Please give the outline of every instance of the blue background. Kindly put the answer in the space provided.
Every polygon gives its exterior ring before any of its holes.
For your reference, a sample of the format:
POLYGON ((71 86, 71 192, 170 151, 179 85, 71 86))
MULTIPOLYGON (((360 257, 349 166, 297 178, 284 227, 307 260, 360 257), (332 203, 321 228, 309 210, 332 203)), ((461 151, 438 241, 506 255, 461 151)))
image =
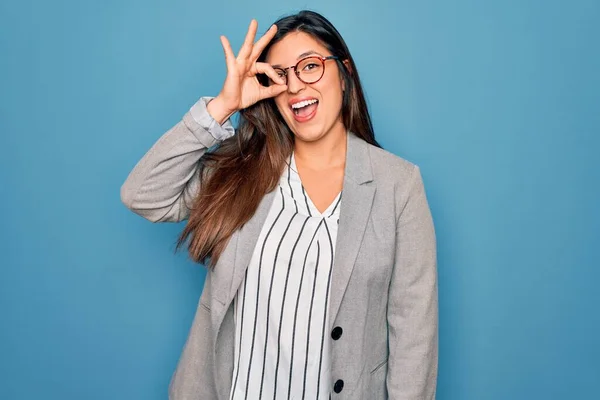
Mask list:
POLYGON ((0 399, 165 399, 168 382, 187 334, 205 276, 203 268, 190 262, 185 252, 174 255, 174 243, 183 225, 154 225, 129 212, 120 202, 119 189, 131 168, 160 135, 179 120, 200 95, 217 95, 226 72, 218 36, 225 33, 238 49, 251 17, 258 18, 261 33, 279 16, 306 7, 322 12, 339 28, 354 55, 365 86, 379 140, 389 150, 422 166, 439 241, 440 349, 438 400, 596 399, 600 377, 600 276, 597 252, 600 236, 600 170, 598 163, 600 124, 600 4, 597 0, 559 1, 364 1, 353 3, 339 0, 295 2, 267 1, 112 0, 4 1, 0 4, 0 210, 0 399))

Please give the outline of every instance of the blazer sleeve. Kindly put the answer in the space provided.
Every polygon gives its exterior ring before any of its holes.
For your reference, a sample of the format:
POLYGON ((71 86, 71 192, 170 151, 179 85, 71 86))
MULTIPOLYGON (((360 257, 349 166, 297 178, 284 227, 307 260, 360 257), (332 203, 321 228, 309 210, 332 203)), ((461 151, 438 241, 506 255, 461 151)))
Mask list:
POLYGON ((199 174, 200 166, 199 161, 208 149, 234 134, 234 129, 229 121, 221 125, 212 118, 205 107, 212 98, 205 97, 200 99, 184 116, 182 120, 164 134, 160 138, 134 167, 121 187, 121 201, 132 211, 153 222, 178 222, 188 218, 190 208, 199 189, 200 178, 199 174))
POLYGON ((397 216, 396 233, 396 253, 389 291, 387 317, 388 324, 389 354, 387 384, 389 400, 434 400, 436 391, 438 356, 438 304, 437 279, 436 240, 432 218, 419 168, 414 166, 411 182, 406 193, 397 193, 399 215, 397 216))

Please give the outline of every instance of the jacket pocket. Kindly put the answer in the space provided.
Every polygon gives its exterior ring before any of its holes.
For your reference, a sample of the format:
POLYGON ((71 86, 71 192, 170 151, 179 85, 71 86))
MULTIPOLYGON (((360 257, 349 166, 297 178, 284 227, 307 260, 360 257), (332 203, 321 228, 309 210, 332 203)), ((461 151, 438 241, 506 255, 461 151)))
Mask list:
POLYGON ((202 308, 206 311, 210 312, 211 310, 210 306, 201 301, 200 303, 199 303, 202 308))
POLYGON ((369 378, 369 399, 376 400, 381 400, 388 399, 388 397, 386 385, 388 358, 380 362, 374 367, 370 373, 369 378))
POLYGON ((370 373, 370 374, 374 374, 382 368, 387 365, 388 361, 388 358, 386 358, 386 359, 379 363, 377 365, 370 373))

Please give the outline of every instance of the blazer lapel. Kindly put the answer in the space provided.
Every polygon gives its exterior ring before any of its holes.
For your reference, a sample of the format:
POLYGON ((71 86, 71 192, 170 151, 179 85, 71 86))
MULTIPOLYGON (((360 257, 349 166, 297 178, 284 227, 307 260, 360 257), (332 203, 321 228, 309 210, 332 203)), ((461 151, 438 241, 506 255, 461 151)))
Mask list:
POLYGON ((217 310, 213 310, 213 322, 218 328, 224 315, 232 301, 244 275, 248 265, 263 224, 267 216, 275 195, 276 191, 272 191, 264 196, 259 205, 253 217, 235 233, 231 239, 232 243, 235 239, 235 250, 230 254, 223 254, 220 258, 219 263, 229 264, 233 263, 233 268, 229 265, 217 265, 211 273, 211 284, 213 296, 219 302, 221 307, 217 310))
POLYGON ((235 295, 242 281, 249 264, 261 231, 278 190, 274 190, 264 196, 260 203, 254 215, 240 230, 237 245, 232 279, 228 297, 226 300, 227 304, 231 302, 235 295))
POLYGON ((373 178, 368 143, 349 132, 348 136, 346 162, 339 222, 330 292, 330 326, 334 323, 336 317, 356 260, 370 214, 376 187, 372 182, 373 178))
MULTIPOLYGON (((226 265, 217 266, 211 276, 211 286, 213 289, 213 294, 220 304, 213 304, 214 308, 211 311, 212 322, 214 326, 214 331, 219 332, 221 325, 247 269, 262 227, 265 221, 276 194, 278 190, 274 190, 263 197, 253 217, 235 233, 236 237, 236 245, 233 258, 233 268, 230 268, 226 265)), ((213 345, 216 349, 217 336, 213 337, 213 345)), ((230 260, 223 260, 224 263, 230 260)))

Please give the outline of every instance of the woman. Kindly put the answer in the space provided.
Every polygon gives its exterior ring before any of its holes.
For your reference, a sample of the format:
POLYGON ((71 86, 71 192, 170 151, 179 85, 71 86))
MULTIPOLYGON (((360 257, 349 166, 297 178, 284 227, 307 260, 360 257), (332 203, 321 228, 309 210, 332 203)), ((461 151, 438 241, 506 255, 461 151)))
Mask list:
POLYGON ((375 140, 357 69, 344 41, 331 23, 317 13, 305 11, 278 21, 254 44, 257 25, 253 20, 237 58, 225 37, 221 37, 228 73, 222 90, 215 99, 203 98, 139 161, 122 188, 122 201, 132 210, 151 221, 188 221, 178 244, 187 244, 192 258, 210 266, 191 331, 170 385, 171 399, 434 399, 437 373, 437 289, 435 239, 432 221, 418 167, 379 148, 375 140), (228 118, 239 110, 241 118, 235 135, 228 118))

